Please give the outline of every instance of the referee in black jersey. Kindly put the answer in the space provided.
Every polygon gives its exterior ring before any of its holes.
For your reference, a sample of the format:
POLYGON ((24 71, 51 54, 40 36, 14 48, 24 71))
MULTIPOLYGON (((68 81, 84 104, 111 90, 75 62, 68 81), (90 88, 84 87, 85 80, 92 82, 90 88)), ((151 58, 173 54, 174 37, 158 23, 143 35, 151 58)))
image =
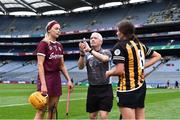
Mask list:
POLYGON ((112 50, 112 56, 113 62, 116 66, 114 68, 106 72, 106 77, 108 78, 111 76, 118 76, 119 80, 117 90, 118 105, 123 119, 145 119, 145 115, 144 104, 146 92, 146 84, 144 78, 144 69, 152 65, 161 59, 161 55, 158 53, 152 50, 145 45, 141 43, 135 35, 135 28, 133 24, 131 22, 127 21, 123 21, 117 24, 117 35, 119 40, 112 50), (144 62, 146 58, 149 58, 148 62, 144 62))
POLYGON ((87 70, 89 86, 88 89, 86 105, 86 112, 89 112, 89 118, 93 120, 97 119, 98 117, 98 113, 100 113, 100 118, 101 120, 105 120, 108 119, 108 112, 110 112, 112 108, 113 102, 113 93, 110 79, 105 76, 106 71, 109 70, 110 64, 110 60, 112 56, 110 51, 109 50, 105 50, 101 48, 102 42, 103 44, 103 39, 100 33, 95 32, 91 34, 90 41, 90 46, 86 43, 88 42, 79 43, 80 53, 80 57, 78 63, 78 65, 79 69, 83 69, 86 65, 87 70), (90 47, 91 45, 91 49, 90 47))

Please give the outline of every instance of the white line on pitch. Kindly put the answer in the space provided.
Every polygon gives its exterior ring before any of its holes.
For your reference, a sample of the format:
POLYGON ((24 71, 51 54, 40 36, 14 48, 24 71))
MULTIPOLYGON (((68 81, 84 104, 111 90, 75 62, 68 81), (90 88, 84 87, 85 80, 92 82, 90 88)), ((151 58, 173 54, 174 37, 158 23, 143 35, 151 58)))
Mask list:
MULTIPOLYGON (((20 106, 27 105, 31 103, 23 103, 21 104, 13 104, 5 105, 1 105, 0 108, 7 107, 20 106)), ((70 101, 81 100, 87 99, 85 98, 79 98, 77 99, 70 99, 70 101)), ((61 99, 58 101, 62 102, 67 100, 66 99, 61 99)))

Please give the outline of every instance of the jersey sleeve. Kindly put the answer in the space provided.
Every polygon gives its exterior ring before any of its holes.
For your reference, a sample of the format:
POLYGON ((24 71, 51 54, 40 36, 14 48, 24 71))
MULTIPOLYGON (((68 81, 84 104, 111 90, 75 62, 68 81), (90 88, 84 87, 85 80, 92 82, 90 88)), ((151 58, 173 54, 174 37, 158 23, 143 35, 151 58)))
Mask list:
POLYGON ((41 41, 38 45, 36 51, 37 55, 46 56, 47 52, 46 54, 47 49, 47 45, 49 45, 45 42, 41 41))
POLYGON ((109 50, 104 50, 104 55, 107 55, 109 58, 110 61, 112 57, 111 51, 109 50))
POLYGON ((145 58, 150 58, 154 51, 150 49, 150 48, 143 44, 143 46, 145 54, 145 58))
POLYGON ((124 51, 122 47, 120 45, 116 45, 112 50, 111 53, 112 51, 112 59, 114 64, 123 63, 125 62, 125 53, 122 51, 124 51))

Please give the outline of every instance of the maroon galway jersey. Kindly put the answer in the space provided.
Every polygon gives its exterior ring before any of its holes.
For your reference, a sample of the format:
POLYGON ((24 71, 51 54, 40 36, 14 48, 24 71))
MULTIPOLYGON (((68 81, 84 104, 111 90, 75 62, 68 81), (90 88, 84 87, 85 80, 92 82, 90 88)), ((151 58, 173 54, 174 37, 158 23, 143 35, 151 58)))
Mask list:
POLYGON ((60 61, 59 59, 63 57, 63 48, 62 44, 56 41, 54 42, 50 41, 49 43, 44 40, 44 41, 42 40, 39 44, 37 48, 37 55, 40 55, 45 56, 44 67, 45 72, 59 71, 59 61, 60 61))
MULTIPOLYGON (((61 44, 62 43, 56 42, 52 42, 52 41, 48 43, 47 41, 43 40, 39 43, 39 44, 37 48, 37 55, 41 55, 45 57, 44 66, 45 79, 48 91, 48 95, 51 96, 60 96, 62 93, 61 81, 60 76, 60 71, 59 67, 60 63, 60 58, 64 57, 63 56, 63 48, 61 44)), ((41 89, 41 84, 40 79, 38 74, 37 90, 40 91, 41 89)))

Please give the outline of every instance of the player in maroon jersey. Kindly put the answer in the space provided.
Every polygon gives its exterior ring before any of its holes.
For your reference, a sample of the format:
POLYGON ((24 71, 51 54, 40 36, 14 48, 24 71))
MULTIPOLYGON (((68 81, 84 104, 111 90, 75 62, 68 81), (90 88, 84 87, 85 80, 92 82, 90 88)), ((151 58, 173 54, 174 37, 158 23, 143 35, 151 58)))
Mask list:
MULTIPOLYGON (((73 85, 71 81, 65 65, 64 63, 63 52, 63 48, 62 44, 56 41, 60 34, 60 25, 57 21, 53 20, 48 23, 46 27, 46 34, 43 40, 42 39, 38 45, 36 52, 37 52, 38 74, 38 78, 37 85, 38 91, 42 91, 40 92, 44 95, 48 94, 48 101, 47 105, 48 111, 48 119, 54 119, 56 108, 57 108, 59 99, 62 93, 61 83, 60 72, 61 71, 64 76, 67 80, 67 85, 69 89, 73 89, 73 85)), ((37 111, 34 119, 43 119, 45 111, 45 109, 43 110, 39 110, 37 111)))

